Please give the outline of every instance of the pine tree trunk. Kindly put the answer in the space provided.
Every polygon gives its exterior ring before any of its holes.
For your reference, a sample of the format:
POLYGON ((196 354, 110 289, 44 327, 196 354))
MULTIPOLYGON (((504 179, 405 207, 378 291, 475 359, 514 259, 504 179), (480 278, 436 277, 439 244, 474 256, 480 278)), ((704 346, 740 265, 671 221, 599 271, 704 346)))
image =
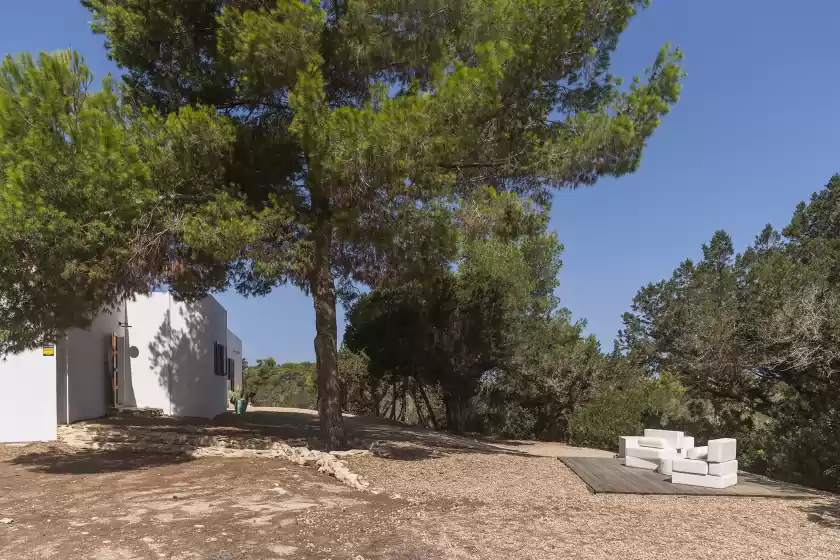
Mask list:
POLYGON ((330 263, 331 228, 325 227, 316 238, 315 261, 311 290, 314 304, 316 320, 316 335, 314 343, 316 356, 318 387, 318 407, 323 441, 328 451, 346 449, 346 437, 341 412, 340 388, 337 369, 337 351, 336 296, 334 282, 332 278, 330 263))
POLYGON ((446 395, 447 421, 448 429, 453 432, 460 434, 466 430, 473 415, 473 399, 469 396, 457 395, 446 395))
POLYGON ((423 386, 423 384, 418 381, 418 387, 421 395, 424 401, 429 412, 429 416, 433 426, 435 430, 439 430, 440 427, 431 404, 423 386))
POLYGON ((391 406, 390 419, 396 420, 396 410, 397 394, 396 379, 394 379, 392 385, 392 399, 391 406))

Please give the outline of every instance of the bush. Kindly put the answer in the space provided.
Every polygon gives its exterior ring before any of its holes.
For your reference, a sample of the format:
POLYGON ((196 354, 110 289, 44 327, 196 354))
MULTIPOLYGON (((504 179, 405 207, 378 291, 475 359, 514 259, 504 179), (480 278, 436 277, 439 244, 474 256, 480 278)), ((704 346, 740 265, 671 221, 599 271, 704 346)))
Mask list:
POLYGON ((683 399, 684 389, 671 375, 663 375, 659 380, 640 379, 625 387, 607 387, 594 392, 590 399, 571 414, 569 421, 569 442, 576 445, 617 451, 619 436, 641 434, 644 428, 649 427, 678 428, 683 417, 684 407, 683 399))

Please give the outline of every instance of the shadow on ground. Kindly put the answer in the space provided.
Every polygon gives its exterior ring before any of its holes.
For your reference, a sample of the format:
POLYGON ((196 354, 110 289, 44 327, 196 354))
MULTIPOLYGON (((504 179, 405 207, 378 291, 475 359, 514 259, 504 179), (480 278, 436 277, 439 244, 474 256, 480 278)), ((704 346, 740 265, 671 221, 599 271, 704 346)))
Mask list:
MULTIPOLYGON (((269 450, 279 442, 316 449, 323 449, 324 445, 320 439, 320 423, 317 414, 299 409, 257 409, 240 416, 228 412, 211 420, 205 419, 161 417, 115 417, 80 423, 70 429, 92 447, 125 448, 140 448, 148 444, 164 445, 171 451, 181 450, 185 453, 200 447, 219 447, 231 450, 269 450)), ((471 438, 407 425, 383 418, 346 416, 344 420, 349 447, 356 449, 368 449, 378 456, 407 461, 435 458, 454 453, 480 453, 531 456, 530 454, 471 438)))
POLYGON ((835 496, 827 499, 821 502, 810 504, 802 509, 807 513, 808 520, 822 526, 833 529, 840 530, 840 497, 835 496))
POLYGON ((194 459, 186 455, 155 453, 137 453, 125 451, 102 451, 86 450, 70 451, 58 448, 21 454, 5 461, 10 464, 26 467, 34 471, 52 474, 91 474, 127 471, 157 467, 188 462, 194 459))

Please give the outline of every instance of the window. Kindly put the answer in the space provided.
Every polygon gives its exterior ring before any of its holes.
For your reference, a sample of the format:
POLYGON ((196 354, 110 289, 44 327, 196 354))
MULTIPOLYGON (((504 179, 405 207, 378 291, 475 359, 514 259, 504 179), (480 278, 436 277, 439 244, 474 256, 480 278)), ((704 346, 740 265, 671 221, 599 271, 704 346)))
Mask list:
POLYGON ((235 364, 234 359, 228 357, 227 362, 227 376, 229 381, 229 385, 231 390, 236 390, 235 383, 235 364))
POLYGON ((226 368, 226 347, 223 345, 218 343, 214 343, 214 375, 225 376, 227 375, 226 368))

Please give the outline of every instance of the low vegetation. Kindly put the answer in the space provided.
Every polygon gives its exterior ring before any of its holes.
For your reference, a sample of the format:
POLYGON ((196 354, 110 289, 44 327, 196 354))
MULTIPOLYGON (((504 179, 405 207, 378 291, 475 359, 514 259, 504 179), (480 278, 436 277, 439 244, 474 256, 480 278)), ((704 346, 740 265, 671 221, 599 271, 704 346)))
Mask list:
POLYGON ((244 394, 254 406, 263 406, 304 408, 315 408, 317 404, 317 394, 315 378, 316 371, 314 362, 287 363, 279 364, 272 358, 257 359, 255 365, 249 365, 243 361, 244 394))
POLYGON ((685 429, 700 438, 732 436, 739 439, 741 464, 750 470, 826 489, 840 489, 840 441, 837 437, 840 403, 840 175, 806 203, 799 204, 789 225, 779 232, 768 225, 745 251, 736 255, 729 235, 717 231, 698 262, 684 260, 669 279, 641 288, 611 353, 603 353, 594 339, 583 335, 584 322, 573 322, 554 294, 562 247, 545 228, 545 216, 537 209, 491 193, 465 207, 458 232, 459 256, 429 281, 366 293, 351 307, 340 368, 347 408, 444 427, 454 431, 477 430, 508 436, 564 439, 576 444, 615 449, 620 434, 638 433, 647 426, 685 429))

